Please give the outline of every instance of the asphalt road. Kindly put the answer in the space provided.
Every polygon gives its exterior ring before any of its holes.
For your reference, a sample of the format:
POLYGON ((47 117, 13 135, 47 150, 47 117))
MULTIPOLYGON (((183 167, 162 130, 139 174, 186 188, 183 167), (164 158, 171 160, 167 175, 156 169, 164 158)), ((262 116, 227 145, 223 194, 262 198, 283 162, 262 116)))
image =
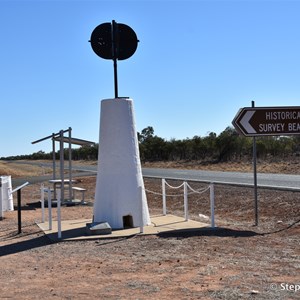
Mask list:
MULTIPOLYGON (((254 173, 231 172, 213 171, 190 170, 168 169, 159 169, 143 168, 143 175, 146 177, 154 177, 176 179, 196 181, 203 182, 212 182, 216 183, 223 184, 246 186, 254 186, 254 173)), ((268 188, 284 190, 291 190, 300 191, 300 175, 271 174, 261 173, 257 173, 257 181, 258 187, 264 188, 268 188)))
MULTIPOLYGON (((243 186, 253 186, 254 179, 253 173, 232 172, 212 171, 191 170, 173 169, 149 168, 143 168, 142 171, 144 177, 162 178, 169 179, 178 179, 183 180, 205 182, 209 183, 212 182, 221 184, 225 184, 243 186)), ((285 190, 289 190, 300 191, 300 175, 273 174, 257 173, 257 179, 258 187, 285 190)), ((97 166, 78 166, 73 161, 72 167, 74 171, 78 171, 77 176, 88 175, 95 175, 97 172, 97 166)), ((42 163, 34 161, 30 164, 34 164, 47 167, 52 167, 52 163, 42 163)), ((26 163, 21 161, 18 163, 26 163)), ((33 177, 30 181, 34 180, 33 177)))

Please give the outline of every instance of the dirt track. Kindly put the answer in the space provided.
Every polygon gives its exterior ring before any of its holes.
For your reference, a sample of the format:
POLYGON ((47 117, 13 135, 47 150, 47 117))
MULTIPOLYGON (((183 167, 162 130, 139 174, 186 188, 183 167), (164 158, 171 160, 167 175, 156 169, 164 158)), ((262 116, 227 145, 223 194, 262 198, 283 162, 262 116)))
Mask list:
MULTIPOLYGON (((251 189, 220 186, 215 187, 216 208, 216 223, 219 229, 213 233, 208 231, 183 233, 173 232, 155 236, 135 236, 125 239, 51 243, 34 223, 41 219, 41 210, 36 204, 39 198, 39 185, 31 185, 23 190, 22 234, 17 234, 17 212, 5 212, 5 218, 0 222, 1 290, 0 299, 165 299, 300 299, 300 290, 296 292, 300 283, 300 248, 299 243, 300 223, 300 203, 299 193, 259 190, 260 225, 254 228, 253 205, 253 193, 251 189)), ((190 205, 190 217, 199 221, 199 213, 209 215, 209 194, 196 195, 192 193, 189 197, 190 205)), ((92 206, 62 207, 62 219, 92 218, 92 206)), ((176 215, 183 215, 183 197, 168 197, 168 211, 176 215)), ((150 214, 161 213, 162 206, 160 194, 147 193, 150 214)), ((79 185, 88 188, 87 199, 93 202, 95 183, 95 177, 84 177, 79 185)), ((145 189, 159 193, 161 189, 161 181, 156 179, 145 179, 145 189)), ((196 189, 205 186, 198 183, 189 182, 191 186, 196 189)), ((178 185, 174 180, 169 184, 178 185)), ((168 194, 175 193, 171 189, 168 194)))

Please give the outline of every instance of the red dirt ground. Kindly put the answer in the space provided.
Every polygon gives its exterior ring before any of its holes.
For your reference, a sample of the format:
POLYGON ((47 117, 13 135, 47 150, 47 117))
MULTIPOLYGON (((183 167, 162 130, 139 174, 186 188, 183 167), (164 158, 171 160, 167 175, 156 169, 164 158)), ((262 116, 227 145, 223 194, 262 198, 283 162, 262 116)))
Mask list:
MULTIPOLYGON (((253 190, 249 188, 232 187, 219 185, 215 186, 215 209, 217 230, 213 231, 206 230, 194 232, 177 232, 163 233, 156 236, 133 236, 129 238, 53 243, 39 229, 35 222, 41 221, 41 210, 37 203, 40 198, 39 192, 40 184, 35 184, 22 189, 22 234, 17 234, 17 211, 5 212, 4 218, 0 223, 0 251, 1 267, 0 272, 1 288, 0 299, 198 299, 300 299, 300 247, 299 243, 300 223, 300 208, 299 193, 267 190, 259 189, 259 226, 254 226, 253 199, 253 190)), ((91 206, 62 207, 62 219, 91 218, 96 177, 82 177, 80 186, 87 188, 87 198, 91 206)), ((145 179, 145 189, 152 191, 147 194, 150 215, 162 212, 161 181, 157 179, 145 179)), ((195 220, 205 221, 199 218, 199 214, 209 215, 209 194, 189 194, 190 217, 195 220)), ((168 213, 183 216, 183 197, 168 197, 167 203, 168 213)), ((167 195, 183 193, 182 190, 167 189, 167 195)), ((195 189, 206 186, 200 183, 188 182, 195 189)), ((170 185, 178 185, 182 182, 170 181, 170 185)), ((54 211, 53 219, 57 218, 54 211)))

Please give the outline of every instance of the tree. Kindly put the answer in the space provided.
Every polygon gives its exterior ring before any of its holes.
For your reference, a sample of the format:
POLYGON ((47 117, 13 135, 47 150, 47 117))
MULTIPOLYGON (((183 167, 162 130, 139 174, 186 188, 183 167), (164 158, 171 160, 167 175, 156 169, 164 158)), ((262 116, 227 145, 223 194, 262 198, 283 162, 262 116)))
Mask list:
POLYGON ((216 151, 216 140, 217 136, 216 133, 212 132, 210 132, 209 135, 203 138, 203 141, 205 149, 207 150, 205 156, 206 158, 213 159, 215 157, 216 151))
POLYGON ((233 127, 227 127, 216 139, 216 144, 219 155, 218 157, 218 161, 227 161, 231 159, 234 156, 236 148, 236 141, 238 136, 236 132, 233 127))
POLYGON ((148 139, 152 137, 153 137, 154 133, 154 130, 152 126, 148 126, 148 127, 143 129, 140 134, 138 131, 138 141, 142 143, 146 141, 148 139))

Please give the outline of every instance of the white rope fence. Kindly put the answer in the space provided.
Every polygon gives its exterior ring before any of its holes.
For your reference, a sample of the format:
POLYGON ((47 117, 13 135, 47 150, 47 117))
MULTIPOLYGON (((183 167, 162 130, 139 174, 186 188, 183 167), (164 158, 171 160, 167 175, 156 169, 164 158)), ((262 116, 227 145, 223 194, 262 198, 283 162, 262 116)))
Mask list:
MULTIPOLYGON (((184 191, 184 210, 185 220, 187 221, 189 220, 188 205, 188 194, 197 194, 201 194, 206 192, 210 189, 210 201, 211 223, 211 228, 215 228, 214 205, 214 185, 212 182, 208 187, 197 190, 193 189, 185 180, 180 186, 172 186, 164 179, 162 179, 162 193, 152 191, 145 189, 145 191, 153 194, 162 196, 163 202, 163 215, 167 215, 167 211, 166 198, 169 197, 179 197, 183 194, 174 194, 166 195, 166 186, 172 189, 179 189, 183 187, 184 191), (189 188, 192 191, 189 193, 188 191, 189 188)), ((48 212, 49 230, 52 230, 52 209, 51 192, 52 192, 50 188, 45 188, 43 184, 41 186, 41 197, 42 219, 42 223, 46 222, 45 221, 45 194, 47 194, 48 206, 48 212)), ((61 195, 60 190, 57 193, 57 214, 58 238, 60 239, 62 238, 61 225, 61 195)), ((143 233, 143 227, 142 225, 139 232, 143 233)), ((142 196, 142 187, 140 192, 142 196)), ((140 210, 143 211, 143 208, 140 210)))
POLYGON ((162 179, 162 193, 155 192, 145 189, 145 191, 146 191, 153 194, 162 196, 163 208, 163 215, 167 215, 167 197, 182 197, 182 193, 178 194, 172 194, 168 195, 166 192, 166 187, 168 187, 172 189, 179 189, 183 187, 184 191, 183 190, 184 202, 184 214, 186 222, 189 218, 188 199, 188 195, 191 194, 201 194, 206 192, 210 189, 210 198, 211 228, 215 228, 214 204, 214 185, 212 182, 208 187, 196 190, 194 189, 185 181, 180 185, 178 186, 172 186, 164 179, 162 179), (191 192, 187 191, 191 189, 191 192))

